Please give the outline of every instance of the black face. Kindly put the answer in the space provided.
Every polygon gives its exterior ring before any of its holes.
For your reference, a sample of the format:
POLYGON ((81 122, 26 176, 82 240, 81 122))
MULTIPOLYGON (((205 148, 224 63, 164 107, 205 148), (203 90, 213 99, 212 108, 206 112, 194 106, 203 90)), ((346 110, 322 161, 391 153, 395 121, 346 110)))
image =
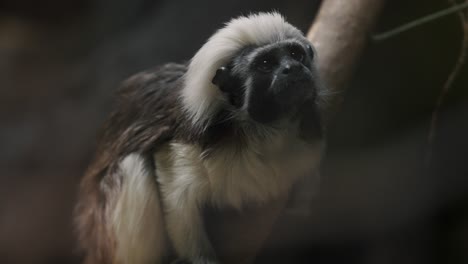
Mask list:
POLYGON ((262 47, 249 47, 245 49, 228 65, 219 69, 213 79, 213 83, 226 93, 230 102, 235 107, 247 111, 250 117, 259 123, 270 123, 282 118, 294 115, 302 106, 306 102, 313 101, 316 93, 315 79, 316 75, 313 63, 314 53, 310 45, 294 41, 286 41, 262 47))

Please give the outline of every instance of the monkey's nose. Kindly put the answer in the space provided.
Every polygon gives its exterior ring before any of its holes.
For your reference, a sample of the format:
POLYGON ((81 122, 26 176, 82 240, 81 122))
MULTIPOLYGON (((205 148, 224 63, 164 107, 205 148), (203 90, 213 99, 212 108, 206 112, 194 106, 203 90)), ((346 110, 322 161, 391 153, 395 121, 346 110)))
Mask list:
POLYGON ((281 71, 282 74, 286 75, 291 74, 297 72, 299 72, 301 67, 300 66, 300 65, 294 63, 290 64, 289 63, 285 65, 284 65, 281 71))

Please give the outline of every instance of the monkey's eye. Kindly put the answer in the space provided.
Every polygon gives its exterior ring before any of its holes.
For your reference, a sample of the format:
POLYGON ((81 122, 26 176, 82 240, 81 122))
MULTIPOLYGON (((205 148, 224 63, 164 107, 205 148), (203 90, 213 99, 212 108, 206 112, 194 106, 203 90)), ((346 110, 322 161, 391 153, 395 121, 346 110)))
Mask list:
POLYGON ((305 56, 303 49, 295 46, 292 46, 290 49, 290 54, 292 58, 300 62, 303 62, 304 58, 304 54, 305 56))
POLYGON ((261 58, 257 64, 257 69, 261 71, 261 72, 268 73, 272 71, 274 66, 273 60, 272 60, 268 58, 261 58))

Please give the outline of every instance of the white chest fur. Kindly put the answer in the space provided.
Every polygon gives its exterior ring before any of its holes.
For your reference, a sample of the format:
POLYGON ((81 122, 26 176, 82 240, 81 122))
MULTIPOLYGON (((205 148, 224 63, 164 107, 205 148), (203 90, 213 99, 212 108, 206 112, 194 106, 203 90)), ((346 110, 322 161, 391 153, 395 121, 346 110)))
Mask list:
POLYGON ((248 148, 242 149, 238 147, 236 141, 222 148, 214 150, 208 156, 203 153, 200 147, 195 145, 172 142, 163 147, 155 154, 156 174, 163 189, 163 195, 173 195, 175 199, 178 192, 185 192, 196 193, 199 199, 211 201, 215 205, 223 206, 229 205, 240 209, 245 202, 260 203, 279 196, 285 194, 297 179, 311 173, 318 167, 321 151, 320 141, 314 144, 307 143, 299 139, 294 131, 283 131, 283 133, 272 134, 262 140, 249 141, 248 148))

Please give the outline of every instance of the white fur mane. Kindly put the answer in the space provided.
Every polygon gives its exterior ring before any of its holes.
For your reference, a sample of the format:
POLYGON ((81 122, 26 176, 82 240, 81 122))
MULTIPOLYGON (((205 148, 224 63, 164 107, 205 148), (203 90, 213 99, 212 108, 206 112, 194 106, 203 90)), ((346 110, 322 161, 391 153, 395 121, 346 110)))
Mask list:
POLYGON ((303 34, 298 29, 286 22, 284 18, 279 14, 274 12, 272 13, 260 13, 234 19, 227 23, 225 27, 216 32, 201 48, 192 59, 185 77, 185 84, 182 94, 183 104, 186 110, 191 117, 193 124, 205 124, 213 115, 223 101, 222 93, 219 90, 211 81, 215 74, 217 69, 229 62, 230 59, 245 46, 252 45, 263 45, 277 42, 292 38, 303 38, 303 34))

